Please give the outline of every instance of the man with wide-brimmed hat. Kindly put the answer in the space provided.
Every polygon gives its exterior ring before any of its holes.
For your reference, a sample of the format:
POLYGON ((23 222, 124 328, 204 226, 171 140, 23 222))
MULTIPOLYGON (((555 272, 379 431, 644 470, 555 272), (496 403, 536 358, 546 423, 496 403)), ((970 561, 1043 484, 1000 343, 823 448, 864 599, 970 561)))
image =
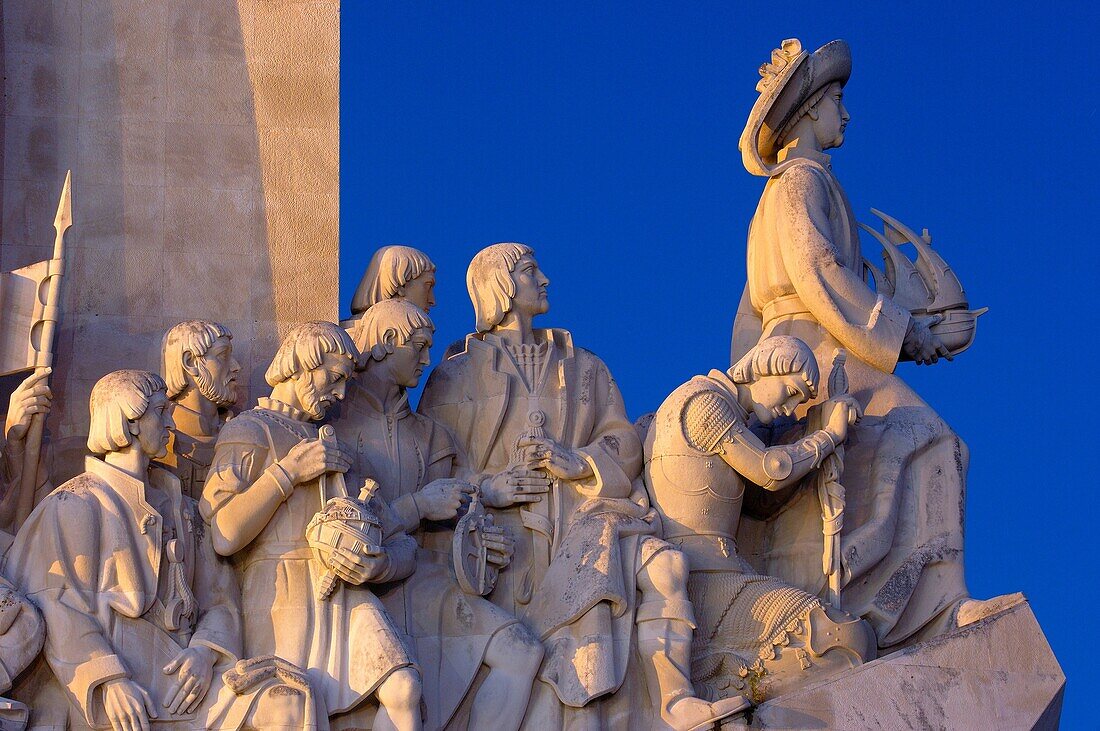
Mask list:
MULTIPOLYGON (((931 636, 978 617, 981 603, 969 601, 963 573, 963 506, 968 455, 965 444, 914 391, 892 373, 900 359, 932 364, 951 354, 931 329, 937 317, 919 317, 867 284, 854 215, 824 151, 842 145, 849 116, 841 98, 852 68, 849 45, 838 39, 809 54, 797 40, 785 40, 760 69, 759 95, 739 143, 747 171, 768 179, 749 231, 747 257, 748 285, 737 314, 731 351, 735 362, 764 336, 791 335, 808 343, 821 363, 830 363, 837 348, 847 349, 850 391, 865 408, 866 417, 854 429, 842 477, 848 496, 841 545, 843 608, 870 621, 884 650, 931 636)), ((739 544, 758 570, 784 579, 816 595, 824 588, 820 507, 814 491, 800 491, 769 521, 763 532, 743 529, 739 544)))

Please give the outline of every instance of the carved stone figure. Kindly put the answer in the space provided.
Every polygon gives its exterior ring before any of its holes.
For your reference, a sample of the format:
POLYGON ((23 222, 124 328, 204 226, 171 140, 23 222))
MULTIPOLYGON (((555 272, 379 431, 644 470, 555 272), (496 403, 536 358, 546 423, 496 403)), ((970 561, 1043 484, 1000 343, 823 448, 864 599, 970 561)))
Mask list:
MULTIPOLYGON (((378 586, 376 590, 400 628, 411 637, 423 677, 426 706, 425 728, 434 729, 446 725, 471 687, 482 663, 489 671, 472 701, 468 727, 517 730, 525 714, 533 681, 543 656, 542 644, 511 613, 461 589, 451 564, 455 521, 467 508, 475 486, 455 478, 465 476, 459 451, 447 430, 423 415, 410 411, 406 389, 415 387, 428 363, 434 325, 425 312, 409 301, 394 299, 375 303, 363 314, 351 336, 361 353, 360 369, 350 383, 335 429, 358 452, 347 478, 354 485, 368 475, 381 482, 381 493, 407 532, 415 536, 419 545, 415 572, 407 580, 378 586)), ((499 567, 506 566, 513 550, 511 537, 498 528, 483 535, 487 548, 487 560, 499 567)))
POLYGON ((339 442, 320 439, 316 422, 322 420, 331 406, 342 400, 359 354, 346 332, 334 323, 312 322, 296 327, 286 336, 265 375, 273 393, 222 427, 200 505, 219 555, 232 556, 243 586, 245 648, 248 653, 273 653, 307 668, 312 682, 323 696, 333 729, 370 727, 375 708, 368 700, 374 695, 381 707, 373 721, 374 730, 420 728, 421 681, 414 660, 394 622, 378 598, 364 583, 384 583, 409 577, 414 568, 416 544, 390 516, 384 525, 385 542, 380 552, 342 548, 335 551, 327 567, 315 560, 305 535, 308 524, 329 499, 343 495, 328 494, 329 477, 348 471, 353 457, 339 442), (318 590, 330 569, 340 579, 330 594, 322 598, 318 590))
POLYGON ((212 460, 216 438, 225 418, 226 410, 237 401, 237 379, 241 366, 233 356, 232 334, 225 326, 212 322, 194 320, 179 323, 165 334, 162 349, 162 374, 168 387, 168 395, 174 404, 173 419, 175 423, 167 453, 162 462, 180 478, 185 494, 197 500, 201 498, 207 471, 212 460))
POLYGON ((390 299, 399 299, 408 301, 428 313, 434 305, 435 265, 427 255, 412 247, 396 245, 381 247, 374 253, 366 271, 358 286, 351 303, 352 317, 340 324, 350 330, 365 311, 376 303, 390 299))
POLYGON ((503 570, 489 599, 516 615, 542 639, 547 651, 525 725, 530 728, 564 728, 574 724, 617 727, 639 722, 636 690, 624 691, 636 620, 641 670, 653 702, 661 711, 654 724, 683 730, 706 724, 743 708, 742 699, 729 699, 713 705, 694 697, 690 676, 690 651, 695 620, 686 592, 687 566, 684 556, 658 537, 641 480, 641 443, 625 413, 621 396, 606 366, 593 353, 574 346, 567 330, 534 330, 532 319, 548 310, 547 285, 530 246, 506 242, 488 247, 474 256, 466 280, 474 304, 477 332, 467 337, 464 351, 443 361, 430 376, 419 409, 451 430, 468 459, 472 476, 497 522, 518 535, 514 560, 503 570))
POLYGON ((53 676, 48 684, 30 683, 34 727, 85 729, 177 728, 263 729, 277 722, 289 728, 316 729, 311 689, 302 671, 269 657, 240 663, 240 597, 232 569, 216 557, 195 502, 181 493, 179 481, 170 472, 150 466, 150 460, 164 454, 172 422, 165 384, 157 374, 141 371, 116 371, 100 379, 92 389, 89 450, 85 472, 60 486, 38 505, 18 534, 7 556, 6 573, 41 610, 47 627, 44 655, 53 676), (64 696, 54 692, 59 680, 64 696))
POLYGON ((688 588, 698 622, 692 662, 694 682, 722 695, 725 686, 749 692, 748 675, 763 675, 766 695, 774 696, 875 657, 876 641, 870 626, 777 579, 757 573, 738 554, 735 538, 747 481, 771 491, 794 485, 822 463, 847 436, 849 421, 859 417, 859 408, 848 395, 828 401, 826 426, 789 444, 765 445, 749 428, 750 417, 768 426, 780 415, 788 415, 818 393, 819 370, 812 352, 799 340, 783 335, 764 339, 727 373, 715 370, 682 384, 662 404, 649 428, 645 443, 645 478, 653 504, 661 515, 665 539, 685 553, 692 568, 688 588))
MULTIPOLYGON (((866 282, 856 220, 824 150, 842 145, 849 115, 841 99, 851 68, 850 50, 844 41, 833 41, 809 55, 796 40, 788 40, 761 69, 760 93, 739 144, 748 172, 769 178, 748 233, 748 284, 738 312, 733 341, 734 362, 765 336, 792 335, 806 342, 824 363, 838 347, 847 349, 851 393, 864 405, 865 417, 854 431, 843 478, 847 491, 846 518, 841 540, 842 608, 871 622, 883 649, 931 636, 955 626, 968 596, 963 573, 963 499, 968 457, 965 443, 893 372, 899 359, 933 364, 952 352, 935 331, 943 315, 917 316, 866 282)), ((814 595, 822 591, 820 509, 815 495, 803 490, 764 526, 743 522, 740 545, 752 563, 765 574, 779 576, 814 595)))

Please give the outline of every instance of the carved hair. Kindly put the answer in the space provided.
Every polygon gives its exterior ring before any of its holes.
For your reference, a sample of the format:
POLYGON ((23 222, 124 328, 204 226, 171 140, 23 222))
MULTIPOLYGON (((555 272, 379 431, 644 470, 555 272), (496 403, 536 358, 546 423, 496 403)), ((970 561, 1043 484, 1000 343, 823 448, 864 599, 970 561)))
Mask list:
POLYGON ((162 373, 167 386, 167 396, 173 399, 187 388, 187 375, 183 367, 184 353, 191 353, 194 358, 201 358, 206 354, 218 338, 223 337, 231 339, 232 335, 228 328, 218 323, 199 320, 192 320, 178 323, 165 334, 162 344, 162 373))
POLYGON ((144 416, 153 395, 167 390, 165 382, 158 374, 139 370, 119 370, 108 374, 100 379, 92 389, 90 399, 91 422, 87 445, 90 452, 100 455, 121 450, 132 444, 132 436, 129 429, 129 423, 144 416))
POLYGON ((354 362, 358 362, 359 354, 347 331, 333 323, 322 321, 314 321, 299 325, 290 331, 280 346, 265 374, 265 378, 268 384, 273 387, 292 378, 296 375, 316 368, 322 365, 325 352, 344 356, 354 362))
POLYGON ((359 361, 359 368, 364 368, 369 360, 381 361, 398 347, 405 344, 418 329, 434 330, 434 324, 428 315, 417 306, 408 301, 391 299, 379 302, 369 308, 357 324, 352 334, 354 342, 361 355, 359 361))
POLYGON ((812 94, 788 119, 783 126, 780 132, 776 137, 776 149, 782 149, 788 142, 787 137, 801 119, 807 115, 824 97, 829 90, 835 85, 839 85, 840 82, 834 81, 824 86, 812 94))
POLYGON ((497 243, 485 248, 475 255, 467 271, 467 286, 475 311, 475 330, 480 333, 490 332, 504 317, 511 309, 516 287, 511 275, 522 256, 533 256, 534 252, 531 247, 517 243, 497 243))
POLYGON ((351 309, 353 314, 360 314, 375 304, 396 297, 400 288, 426 273, 435 271, 436 266, 426 254, 412 247, 395 245, 381 248, 375 252, 353 298, 351 309))
POLYGON ((776 335, 764 339, 741 358, 729 371, 730 378, 737 384, 749 384, 767 376, 797 375, 802 377, 809 388, 810 395, 815 398, 820 377, 819 367, 813 352, 802 340, 792 336, 776 335))

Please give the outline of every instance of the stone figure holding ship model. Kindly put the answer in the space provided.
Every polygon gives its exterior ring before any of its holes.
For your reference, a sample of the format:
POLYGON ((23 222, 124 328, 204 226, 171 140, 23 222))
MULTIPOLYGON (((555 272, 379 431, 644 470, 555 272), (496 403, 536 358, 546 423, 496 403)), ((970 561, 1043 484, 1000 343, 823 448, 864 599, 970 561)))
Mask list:
MULTIPOLYGON (((795 40, 786 40, 760 70, 759 95, 740 141, 745 168, 768 179, 748 233, 748 282, 733 331, 732 360, 736 362, 763 338, 787 334, 807 342, 821 363, 829 363, 838 347, 846 350, 850 392, 863 407, 865 417, 855 429, 843 479, 847 495, 845 524, 840 537, 841 607, 872 623, 882 650, 936 635, 982 615, 981 603, 969 600, 963 573, 963 503, 968 458, 965 444, 913 390, 892 373, 900 359, 929 364, 952 357, 970 344, 978 312, 970 311, 960 284, 928 243, 885 214, 886 271, 874 274, 874 289, 865 274, 876 270, 863 261, 856 220, 824 150, 841 146, 849 116, 841 97, 851 71, 850 49, 844 41, 834 41, 810 54, 795 40), (895 248, 906 240, 921 254, 915 266, 895 248)), ((800 491, 763 525, 744 520, 739 542, 750 562, 765 574, 779 576, 812 594, 824 593, 820 504, 813 491, 800 491)))
POLYGON ((421 724, 421 680, 411 652, 380 599, 365 584, 402 580, 414 571, 416 544, 379 505, 383 540, 381 547, 352 544, 329 553, 327 566, 316 559, 306 534, 312 520, 333 499, 349 497, 330 493, 335 476, 348 471, 353 457, 339 441, 320 439, 317 424, 342 397, 360 354, 344 330, 333 323, 313 322, 295 327, 284 340, 266 374, 273 394, 226 424, 220 434, 201 503, 218 554, 232 557, 243 587, 245 650, 272 653, 308 668, 309 677, 324 700, 333 729, 419 729, 421 724), (327 594, 320 585, 331 582, 330 571, 339 579, 327 594))

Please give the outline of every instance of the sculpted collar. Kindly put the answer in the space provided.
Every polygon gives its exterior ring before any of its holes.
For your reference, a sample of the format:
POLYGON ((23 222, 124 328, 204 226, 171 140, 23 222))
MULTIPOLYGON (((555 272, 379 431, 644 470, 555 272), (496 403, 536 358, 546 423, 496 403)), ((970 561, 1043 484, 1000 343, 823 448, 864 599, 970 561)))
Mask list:
MULTIPOLYGON (((85 464, 85 470, 106 482, 132 507, 140 507, 148 510, 152 510, 146 499, 145 484, 132 476, 97 457, 87 456, 85 464)), ((181 498, 181 489, 179 480, 169 471, 151 466, 148 473, 150 484, 166 492, 170 497, 173 505, 177 505, 181 498)))
POLYGON ((401 397, 389 410, 385 409, 374 393, 364 388, 354 381, 348 383, 348 388, 351 392, 345 402, 362 410, 368 410, 383 415, 391 415, 399 419, 407 416, 412 412, 409 405, 407 392, 403 391, 401 397))
POLYGON ((831 156, 811 149, 803 149, 793 147, 789 148, 785 148, 778 153, 777 157, 777 161, 781 163, 789 159, 795 159, 800 158, 809 160, 818 163, 827 170, 831 170, 831 156))
MULTIPOLYGON (((550 343, 553 349, 558 350, 564 358, 571 358, 574 354, 574 348, 570 331, 558 328, 534 329, 533 333, 536 343, 550 343)), ((502 350, 507 347, 500 336, 493 333, 475 333, 467 336, 467 351, 472 352, 479 347, 483 348, 488 347, 497 350, 502 350)))
POLYGON ((291 420, 310 423, 313 419, 305 412, 282 402, 268 397, 260 397, 257 401, 258 408, 274 412, 291 420))

